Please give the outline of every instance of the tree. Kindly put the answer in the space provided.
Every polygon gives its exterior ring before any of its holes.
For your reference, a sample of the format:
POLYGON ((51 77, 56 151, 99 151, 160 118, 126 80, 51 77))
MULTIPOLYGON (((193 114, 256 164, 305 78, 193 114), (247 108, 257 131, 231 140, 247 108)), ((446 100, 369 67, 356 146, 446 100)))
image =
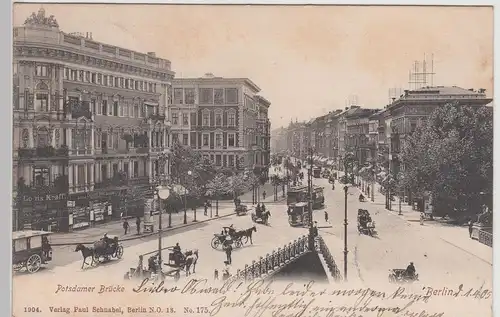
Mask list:
POLYGON ((481 204, 485 203, 491 207, 491 202, 493 183, 493 116, 491 107, 476 107, 464 106, 455 102, 436 109, 429 117, 426 123, 409 136, 403 147, 401 158, 406 165, 399 182, 399 186, 409 188, 414 192, 421 195, 425 192, 431 192, 433 199, 432 204, 437 215, 447 215, 453 218, 462 220, 471 215, 481 211, 481 204))
POLYGON ((181 145, 180 143, 176 142, 172 148, 171 165, 172 163, 172 178, 178 182, 182 182, 187 189, 194 194, 199 194, 198 198, 205 191, 205 185, 215 176, 216 172, 212 164, 208 161, 203 159, 201 155, 190 147, 181 145), (191 172, 191 176, 187 176, 189 171, 191 172))
POLYGON ((247 182, 245 179, 243 174, 236 174, 234 175, 229 177, 228 180, 229 187, 233 193, 234 197, 234 198, 238 198, 240 195, 244 193, 247 188, 247 182))
POLYGON ((229 187, 228 181, 226 176, 222 173, 218 173, 206 186, 207 191, 206 194, 207 195, 216 199, 216 215, 218 215, 218 201, 221 196, 228 193, 229 187))
POLYGON ((148 194, 146 190, 142 188, 134 186, 130 186, 127 190, 125 198, 125 216, 139 216, 144 213, 144 208, 148 194))

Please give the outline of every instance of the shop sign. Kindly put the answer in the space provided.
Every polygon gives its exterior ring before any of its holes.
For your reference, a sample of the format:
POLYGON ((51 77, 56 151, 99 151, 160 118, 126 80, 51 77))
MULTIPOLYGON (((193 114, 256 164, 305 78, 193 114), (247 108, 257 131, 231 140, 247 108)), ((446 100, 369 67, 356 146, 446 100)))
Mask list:
POLYGON ((84 227, 89 226, 89 223, 87 222, 78 222, 80 223, 73 224, 73 229, 81 228, 84 227))
POLYGON ((63 193, 59 193, 61 194, 56 194, 36 195, 31 196, 29 195, 24 195, 23 197, 23 201, 26 202, 38 202, 53 201, 57 201, 66 200, 67 198, 67 194, 63 193))

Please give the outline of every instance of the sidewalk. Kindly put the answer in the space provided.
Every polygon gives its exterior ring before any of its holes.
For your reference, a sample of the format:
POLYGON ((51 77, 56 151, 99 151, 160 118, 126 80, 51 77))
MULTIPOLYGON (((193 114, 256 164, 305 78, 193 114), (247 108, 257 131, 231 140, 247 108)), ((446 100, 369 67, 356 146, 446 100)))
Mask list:
MULTIPOLYGON (((78 230, 68 233, 58 233, 51 235, 50 239, 52 245, 56 246, 65 245, 75 245, 79 243, 88 244, 92 243, 100 239, 105 234, 118 236, 120 240, 124 241, 136 239, 155 234, 157 234, 159 219, 159 215, 154 215, 151 219, 154 225, 154 233, 143 233, 143 225, 141 222, 141 234, 137 236, 136 229, 135 219, 129 220, 129 229, 127 235, 124 234, 123 221, 114 221, 83 230, 78 230)), ((167 213, 162 214, 162 225, 163 231, 168 231, 190 226, 203 222, 226 217, 234 215, 234 205, 223 202, 219 204, 218 218, 215 215, 215 206, 212 207, 212 217, 210 217, 210 207, 208 210, 208 215, 204 217, 204 212, 203 207, 197 208, 196 215, 197 222, 193 222, 195 213, 191 210, 187 210, 186 214, 187 224, 184 224, 184 212, 180 211, 172 214, 172 227, 168 229, 168 221, 169 217, 167 213)))
MULTIPOLYGON (((426 219, 424 223, 423 227, 433 231, 443 241, 490 264, 492 264, 493 249, 469 237, 468 229, 466 225, 462 226, 454 225, 443 223, 438 220, 430 220, 426 219)), ((401 215, 399 215, 399 199, 397 198, 392 203, 392 211, 387 211, 393 214, 416 226, 420 226, 420 212, 413 210, 411 206, 404 202, 401 202, 401 215)), ((366 197, 366 201, 385 208, 385 196, 380 191, 380 184, 375 184, 375 198, 373 203, 370 193, 370 198, 366 197)), ((357 189, 361 192, 360 188, 357 189)))
MULTIPOLYGON (((143 233, 143 224, 141 224, 141 234, 137 236, 136 229, 135 219, 129 220, 129 229, 127 235, 124 234, 123 223, 121 220, 114 221, 98 225, 88 229, 78 230, 68 233, 56 233, 52 235, 50 239, 53 246, 74 245, 81 243, 86 244, 90 244, 102 238, 104 234, 118 236, 120 240, 124 241, 137 239, 151 235, 157 234, 159 219, 159 215, 155 215, 151 218, 154 225, 154 233, 143 233)), ((183 210, 171 215, 172 221, 171 220, 172 228, 167 228, 169 216, 165 212, 162 217, 162 227, 165 232, 191 226, 201 222, 205 222, 234 215, 234 204, 232 200, 223 200, 218 203, 219 209, 217 218, 216 215, 215 201, 212 202, 212 217, 210 217, 210 209, 208 207, 207 216, 204 216, 204 207, 197 208, 196 213, 197 222, 193 222, 194 218, 194 210, 188 209, 186 213, 187 224, 184 224, 184 214, 183 210)), ((264 187, 268 195, 266 195, 265 203, 274 201, 274 190, 272 185, 266 183, 261 189, 261 195, 264 187)), ((243 204, 251 205, 252 193, 251 191, 239 196, 243 204)), ((279 201, 283 199, 280 194, 280 189, 278 195, 279 201)))

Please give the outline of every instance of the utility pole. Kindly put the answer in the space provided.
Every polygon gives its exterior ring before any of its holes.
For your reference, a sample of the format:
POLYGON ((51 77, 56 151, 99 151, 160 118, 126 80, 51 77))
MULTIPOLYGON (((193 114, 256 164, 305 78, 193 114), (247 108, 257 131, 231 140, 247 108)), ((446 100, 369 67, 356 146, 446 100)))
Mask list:
POLYGON ((312 209, 313 205, 312 188, 312 175, 313 167, 312 169, 313 157, 313 150, 311 146, 309 149, 308 158, 307 160, 309 165, 308 168, 308 213, 309 241, 309 250, 314 250, 315 246, 314 247, 315 234, 313 226, 313 219, 312 209))

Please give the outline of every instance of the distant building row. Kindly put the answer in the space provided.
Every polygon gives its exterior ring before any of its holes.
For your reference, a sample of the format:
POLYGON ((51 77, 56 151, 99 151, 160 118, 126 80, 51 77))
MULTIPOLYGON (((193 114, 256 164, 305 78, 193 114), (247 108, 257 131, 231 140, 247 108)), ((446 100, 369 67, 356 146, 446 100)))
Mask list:
POLYGON ((381 109, 364 109, 357 105, 334 111, 306 122, 291 122, 288 127, 277 129, 271 132, 271 147, 274 154, 280 152, 303 159, 307 156, 307 147, 312 146, 316 155, 329 162, 337 168, 343 169, 343 159, 348 151, 353 153, 359 166, 372 162, 379 158, 381 168, 387 172, 397 173, 401 167, 399 155, 405 137, 423 123, 432 111, 436 108, 452 101, 458 101, 462 104, 481 106, 489 104, 492 100, 486 97, 484 90, 465 89, 454 86, 450 87, 439 86, 435 87, 426 87, 404 92, 399 99, 393 99, 392 103, 381 109))
POLYGON ((217 166, 235 171, 267 166, 269 161, 270 125, 268 118, 269 101, 258 95, 260 88, 247 78, 221 78, 208 74, 204 78, 176 79, 170 61, 157 57, 154 52, 142 53, 95 41, 92 37, 62 32, 54 18, 45 16, 45 11, 41 9, 27 18, 24 25, 13 29, 13 147, 14 229, 29 228, 62 231, 87 227, 93 223, 119 218, 120 214, 141 215, 144 207, 143 200, 133 201, 128 193, 133 189, 147 194, 158 175, 170 175, 170 160, 160 162, 163 153, 167 152, 173 142, 179 142, 200 152, 217 166))

